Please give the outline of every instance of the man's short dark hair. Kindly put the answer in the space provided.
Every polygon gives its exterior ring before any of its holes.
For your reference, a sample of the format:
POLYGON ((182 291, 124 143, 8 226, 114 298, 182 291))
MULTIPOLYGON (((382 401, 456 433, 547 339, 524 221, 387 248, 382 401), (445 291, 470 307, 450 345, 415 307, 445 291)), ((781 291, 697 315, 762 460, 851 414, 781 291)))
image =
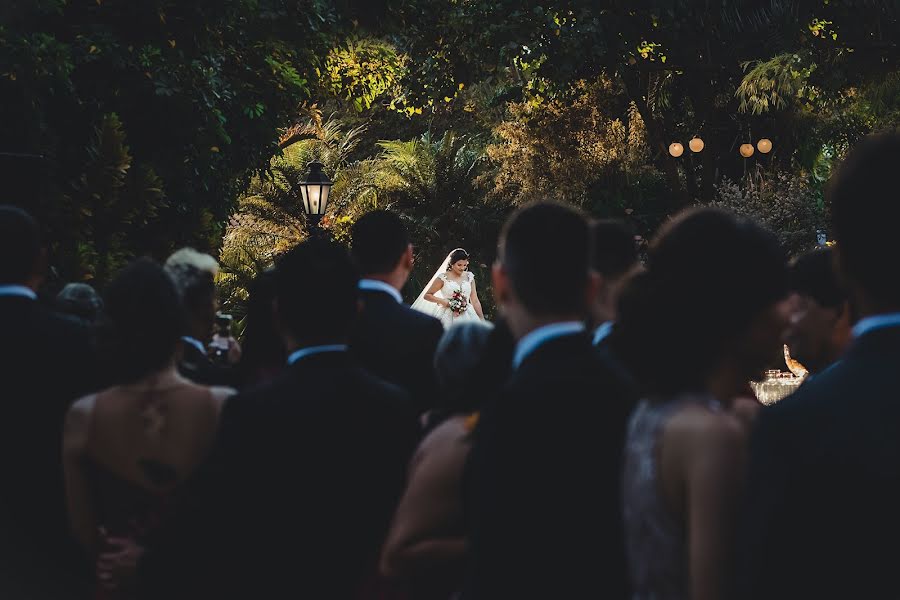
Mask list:
POLYGON ((358 271, 344 247, 332 241, 321 239, 312 239, 301 243, 281 257, 276 264, 275 283, 279 312, 283 325, 294 335, 304 339, 342 338, 348 334, 357 314, 358 290, 358 271))
POLYGON ((843 275, 879 302, 900 306, 900 279, 892 275, 892 270, 900 261, 900 246, 897 242, 897 229, 900 222, 900 195, 896 174, 900 159, 900 134, 895 131, 867 136, 846 157, 829 183, 827 194, 831 204, 833 227, 843 275))
POLYGON ((622 221, 614 219, 595 220, 591 225, 592 242, 591 265, 592 269, 604 277, 610 279, 617 279, 629 272, 638 263, 638 254, 633 231, 622 221))
POLYGON ((399 216, 394 213, 384 210, 377 210, 368 213, 361 217, 353 226, 351 230, 352 246, 352 255, 362 275, 380 273, 387 273, 392 271, 409 245, 409 238, 406 228, 399 216))
POLYGON ((789 280, 791 291, 814 299, 820 306, 828 308, 840 308, 847 299, 847 295, 840 282, 835 269, 833 253, 829 248, 822 248, 800 255, 791 262, 789 274, 789 280))
POLYGON ((0 205, 0 285, 7 284, 24 284, 35 272, 41 251, 41 242, 39 228, 35 220, 25 211, 11 205, 0 205))
POLYGON ((538 202, 519 209, 505 224, 501 233, 499 253, 502 263, 511 280, 512 287, 522 304, 530 311, 539 315, 571 314, 586 311, 585 292, 589 277, 590 232, 587 220, 580 212, 566 205, 546 202, 538 202))

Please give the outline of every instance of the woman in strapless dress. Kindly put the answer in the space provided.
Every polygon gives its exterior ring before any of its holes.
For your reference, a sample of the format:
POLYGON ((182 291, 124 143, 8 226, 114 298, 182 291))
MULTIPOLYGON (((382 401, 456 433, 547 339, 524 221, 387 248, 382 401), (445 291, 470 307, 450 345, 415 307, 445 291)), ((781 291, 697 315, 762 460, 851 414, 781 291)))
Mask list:
POLYGON ((110 375, 120 384, 78 400, 68 411, 63 441, 67 507, 73 533, 94 559, 97 576, 96 599, 123 599, 137 596, 128 575, 102 558, 118 552, 139 551, 145 539, 177 509, 173 500, 176 491, 204 460, 215 436, 221 405, 234 390, 199 386, 178 374, 176 355, 182 330, 182 308, 176 290, 160 266, 143 258, 126 268, 109 287, 107 302, 108 319, 107 340, 111 356, 110 375))

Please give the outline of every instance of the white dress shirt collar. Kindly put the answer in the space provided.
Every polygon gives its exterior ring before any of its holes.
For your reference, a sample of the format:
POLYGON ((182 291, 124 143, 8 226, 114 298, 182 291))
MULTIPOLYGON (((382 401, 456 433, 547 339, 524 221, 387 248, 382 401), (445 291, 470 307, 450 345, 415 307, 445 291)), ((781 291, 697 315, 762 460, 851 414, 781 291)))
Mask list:
POLYGON ((286 362, 291 366, 303 358, 311 355, 329 352, 346 352, 348 349, 348 345, 344 344, 333 344, 327 345, 312 346, 298 349, 289 355, 286 362))
POLYGON ((886 313, 872 316, 861 319, 852 329, 852 334, 856 339, 871 331, 886 328, 900 327, 900 313, 886 313))
POLYGON ((611 334, 613 329, 614 321, 606 321, 598 326, 594 331, 593 338, 592 342, 594 346, 597 346, 611 334))
POLYGON ((586 328, 584 322, 574 321, 560 322, 554 323, 540 327, 532 331, 520 339, 516 346, 512 364, 514 370, 518 368, 527 356, 533 352, 540 346, 553 339, 564 336, 584 332, 586 328))
POLYGON ((197 339, 190 336, 182 336, 182 341, 193 346, 198 350, 205 355, 207 354, 206 350, 203 344, 197 339))
POLYGON ((33 300, 37 300, 37 296, 34 291, 27 287, 20 285, 0 285, 0 296, 4 296, 9 297, 13 296, 18 297, 22 297, 33 300))
POLYGON ((402 303, 402 296, 396 288, 382 281, 371 279, 361 279, 358 284, 360 290, 384 292, 388 294, 395 299, 398 303, 402 303))

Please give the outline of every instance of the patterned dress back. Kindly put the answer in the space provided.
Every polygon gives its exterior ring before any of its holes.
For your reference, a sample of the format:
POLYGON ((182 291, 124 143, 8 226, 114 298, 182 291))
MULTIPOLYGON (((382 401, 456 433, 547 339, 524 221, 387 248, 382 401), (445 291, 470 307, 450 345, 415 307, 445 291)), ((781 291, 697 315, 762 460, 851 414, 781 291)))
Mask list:
POLYGON ((634 600, 688 600, 688 561, 686 532, 680 519, 669 510, 662 495, 658 463, 660 437, 670 417, 687 403, 699 404, 716 411, 720 410, 718 402, 710 397, 694 395, 684 395, 665 400, 651 402, 643 399, 630 416, 626 441, 623 490, 624 500, 624 520, 629 567, 634 600))

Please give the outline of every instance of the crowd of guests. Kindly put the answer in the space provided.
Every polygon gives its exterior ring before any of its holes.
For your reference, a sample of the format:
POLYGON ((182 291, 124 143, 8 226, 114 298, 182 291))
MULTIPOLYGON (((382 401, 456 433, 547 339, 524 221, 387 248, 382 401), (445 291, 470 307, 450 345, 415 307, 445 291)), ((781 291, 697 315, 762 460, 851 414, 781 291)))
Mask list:
POLYGON ((161 264, 142 257, 118 274, 101 296, 85 284, 69 284, 49 303, 38 298, 47 258, 37 223, 23 210, 0 205, 0 307, 6 320, 0 365, 5 402, 0 439, 5 480, 0 492, 0 596, 27 599, 319 598, 405 600, 557 598, 714 599, 893 597, 900 594, 892 569, 900 525, 900 283, 892 270, 900 259, 891 231, 900 214, 891 169, 900 162, 900 134, 881 134, 862 141, 844 160, 828 187, 836 245, 788 260, 772 233, 744 218, 711 207, 686 210, 663 225, 640 261, 632 233, 621 221, 590 221, 575 208, 541 201, 518 209, 502 229, 492 275, 498 318, 444 327, 404 304, 400 294, 413 268, 413 250, 401 219, 386 210, 369 213, 354 223, 351 250, 323 238, 308 239, 284 255, 252 287, 241 345, 230 334, 230 319, 216 311, 215 259, 186 247, 161 264), (755 401, 749 384, 782 360, 784 342, 810 373, 797 393, 768 408, 755 401))

